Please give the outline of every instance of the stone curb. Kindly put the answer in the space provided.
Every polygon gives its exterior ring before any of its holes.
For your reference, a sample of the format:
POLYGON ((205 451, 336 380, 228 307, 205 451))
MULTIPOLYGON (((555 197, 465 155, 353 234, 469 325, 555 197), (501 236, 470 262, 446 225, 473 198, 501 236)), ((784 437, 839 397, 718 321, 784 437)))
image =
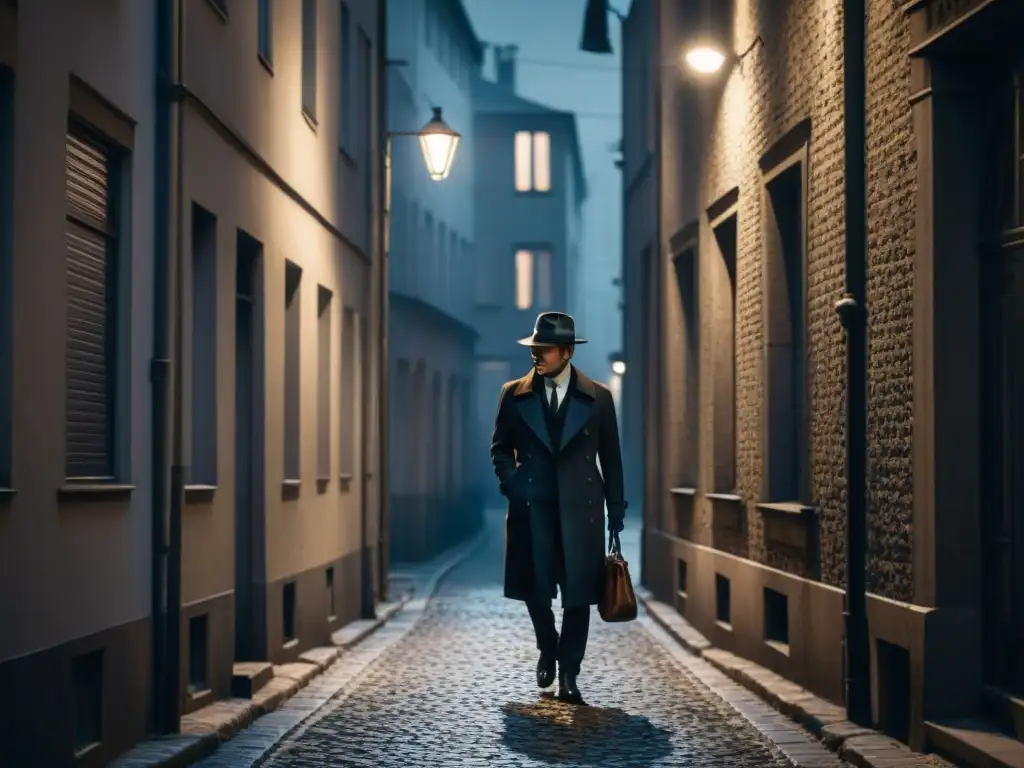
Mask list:
POLYGON ((222 743, 226 742, 263 716, 275 711, 285 702, 330 668, 351 649, 360 644, 402 611, 413 601, 424 604, 433 596, 443 579, 482 544, 487 535, 485 526, 476 536, 442 555, 446 558, 437 565, 420 566, 417 570, 427 572, 421 584, 413 577, 406 591, 394 601, 378 604, 377 618, 355 620, 331 634, 334 647, 315 647, 300 655, 297 662, 274 666, 274 677, 251 699, 230 698, 217 701, 195 712, 182 716, 181 733, 147 739, 109 763, 107 768, 186 768, 214 753, 222 743))
POLYGON ((934 755, 925 755, 911 751, 907 746, 877 731, 854 724, 846 719, 845 709, 819 697, 774 672, 724 650, 715 648, 671 606, 655 599, 648 589, 636 588, 637 597, 649 616, 678 643, 693 655, 701 657, 728 677, 816 736, 842 759, 859 768, 954 768, 952 764, 934 755))

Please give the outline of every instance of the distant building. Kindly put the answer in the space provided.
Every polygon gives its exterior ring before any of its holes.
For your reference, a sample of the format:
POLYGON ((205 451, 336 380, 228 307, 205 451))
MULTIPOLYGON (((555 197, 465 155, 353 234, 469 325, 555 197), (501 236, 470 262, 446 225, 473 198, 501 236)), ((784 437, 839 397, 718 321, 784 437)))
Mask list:
POLYGON ((585 297, 578 295, 582 207, 588 193, 574 115, 527 100, 516 93, 516 45, 495 48, 497 82, 477 81, 475 96, 476 231, 477 237, 476 281, 473 292, 475 324, 480 334, 477 346, 477 388, 475 454, 484 491, 493 502, 496 488, 489 465, 488 449, 501 383, 528 370, 527 352, 515 341, 529 334, 538 313, 548 310, 577 312, 585 297))
MULTIPOLYGON (((841 4, 807 0, 703 3, 636 0, 624 27, 626 376, 623 393, 628 452, 644 451, 645 583, 718 646, 760 664, 837 703, 844 700, 844 598, 846 559, 845 336, 833 307, 844 291, 843 17, 841 4), (739 64, 705 78, 664 66, 708 23, 730 51, 751 51, 739 64)), ((1018 56, 1024 8, 1017 0, 890 2, 867 2, 867 214, 868 420, 867 605, 874 718, 880 728, 920 749, 937 750, 961 765, 1024 765, 1019 693, 1024 687, 1024 346, 1024 163, 1024 76, 1018 56)))
POLYGON ((380 337, 373 291, 380 283, 380 197, 379 2, 185 2, 181 231, 171 214, 178 209, 167 132, 158 131, 159 108, 175 95, 156 72, 157 22, 165 1, 82 5, 68 0, 0 1, 0 268, 0 563, 0 689, 44 692, 0 701, 1 762, 15 766, 100 766, 153 730, 158 693, 178 688, 177 711, 185 714, 231 694, 236 661, 261 662, 257 688, 273 664, 287 663, 312 646, 330 645, 332 630, 373 610, 381 575, 376 571, 380 488, 374 478, 380 337), (183 386, 185 486, 180 550, 165 557, 180 564, 180 663, 160 663, 163 536, 172 456, 153 452, 170 444, 170 413, 154 413, 154 384, 173 371, 154 347, 155 296, 172 283, 158 255, 172 256, 179 236, 183 255, 183 386))
POLYGON ((397 136, 393 141, 390 261, 389 359, 390 371, 390 553, 394 562, 430 558, 477 529, 480 507, 470 494, 471 473, 467 464, 471 421, 465 417, 472 401, 474 347, 477 336, 472 310, 473 273, 478 252, 475 242, 473 84, 478 78, 483 51, 460 0, 390 0, 389 58, 403 62, 388 69, 388 129, 397 132, 416 131, 432 117, 431 107, 442 107, 444 120, 463 136, 449 178, 439 182, 429 179, 417 139, 397 136))

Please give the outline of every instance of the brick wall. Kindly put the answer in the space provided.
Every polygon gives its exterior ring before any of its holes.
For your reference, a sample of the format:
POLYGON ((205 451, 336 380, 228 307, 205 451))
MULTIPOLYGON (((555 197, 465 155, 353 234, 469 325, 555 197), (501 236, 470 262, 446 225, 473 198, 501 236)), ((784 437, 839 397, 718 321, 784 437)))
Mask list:
MULTIPOLYGON (((808 328, 812 501, 820 510, 820 574, 825 583, 842 585, 845 566, 845 340, 833 306, 844 289, 842 0, 735 0, 734 48, 742 52, 759 33, 765 42, 751 52, 723 86, 695 88, 699 108, 685 95, 673 118, 676 132, 693 134, 693 116, 699 113, 705 139, 695 156, 684 151, 682 138, 666 149, 666 168, 680 167, 671 156, 698 158, 699 178, 691 178, 694 202, 689 220, 736 186, 739 190, 737 333, 737 485, 745 500, 758 500, 763 481, 764 314, 762 276, 762 173, 757 160, 801 121, 811 119, 807 200, 808 328)), ((910 130, 907 21, 890 0, 871 0, 868 45, 869 143, 870 463, 872 486, 870 530, 870 590, 889 597, 908 600, 911 593, 910 552, 911 300, 915 165, 910 130)), ((802 566, 779 552, 765 549, 761 514, 748 503, 743 556, 797 573, 802 566)), ((679 321, 678 297, 668 288, 666 313, 669 381, 682 380, 681 355, 674 347, 672 324, 679 321)), ((702 403, 707 403, 714 387, 709 366, 714 329, 702 325, 702 403)), ((694 540, 714 544, 711 510, 704 501, 694 516, 694 540)), ((672 191, 679 221, 668 223, 666 236, 686 222, 686 180, 672 191)), ((707 478, 712 425, 703 406, 701 422, 702 454, 707 478)), ((710 283, 701 277, 701 309, 708 307, 710 283)), ((683 76, 672 88, 690 91, 683 76)), ((703 221, 702 242, 714 239, 703 221)), ((670 411, 679 404, 669 395, 670 411)))

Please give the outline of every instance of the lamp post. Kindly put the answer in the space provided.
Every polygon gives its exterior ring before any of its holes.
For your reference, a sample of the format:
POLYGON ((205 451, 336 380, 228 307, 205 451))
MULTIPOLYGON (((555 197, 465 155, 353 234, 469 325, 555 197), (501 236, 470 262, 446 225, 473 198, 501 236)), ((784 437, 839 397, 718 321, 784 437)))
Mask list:
POLYGON ((388 432, 389 426, 388 394, 389 390, 388 359, 388 268, 390 252, 390 220, 392 189, 392 139, 399 137, 414 137, 418 139, 429 176, 433 181, 442 181, 448 177, 462 136, 449 127, 443 118, 441 108, 434 106, 432 118, 418 131, 388 131, 385 135, 385 165, 383 227, 383 249, 384 263, 381 273, 379 304, 380 341, 379 422, 379 453, 380 521, 378 561, 379 567, 378 580, 381 587, 382 599, 387 599, 387 577, 389 564, 388 432))

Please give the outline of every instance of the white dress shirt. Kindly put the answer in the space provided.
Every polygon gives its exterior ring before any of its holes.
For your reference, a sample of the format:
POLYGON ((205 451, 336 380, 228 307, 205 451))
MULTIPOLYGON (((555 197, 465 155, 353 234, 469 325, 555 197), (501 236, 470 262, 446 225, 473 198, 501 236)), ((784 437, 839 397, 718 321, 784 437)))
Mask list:
POLYGON ((557 393, 558 410, 561 410, 566 398, 571 375, 572 365, 568 363, 558 376, 552 379, 550 378, 545 379, 545 398, 546 402, 550 407, 552 390, 557 393))

